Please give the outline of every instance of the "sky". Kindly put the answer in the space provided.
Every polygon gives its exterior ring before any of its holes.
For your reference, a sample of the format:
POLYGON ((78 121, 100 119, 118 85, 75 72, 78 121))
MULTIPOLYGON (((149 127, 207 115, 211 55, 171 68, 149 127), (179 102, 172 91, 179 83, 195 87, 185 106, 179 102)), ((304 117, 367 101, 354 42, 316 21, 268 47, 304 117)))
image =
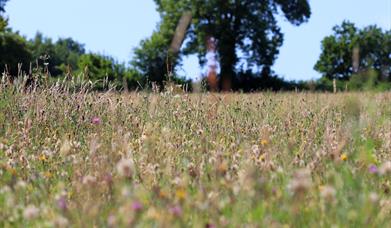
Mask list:
MULTIPOLYGON (((109 1, 97 0, 10 0, 7 4, 6 9, 10 24, 12 28, 28 38, 33 38, 37 31, 55 40, 59 38, 71 37, 84 45, 88 51, 109 55, 121 62, 129 63, 132 57, 133 50, 142 39, 149 37, 156 28, 159 21, 159 17, 153 0, 113 0, 109 1)), ((341 24, 343 20, 349 20, 361 28, 365 26, 375 24, 386 30, 391 30, 391 0, 310 0, 312 15, 308 22, 298 27, 290 24, 282 16, 278 16, 279 23, 285 36, 283 45, 280 49, 280 53, 273 68, 277 74, 288 80, 306 80, 319 78, 320 74, 312 70, 321 52, 321 40, 326 36, 332 34, 332 27, 341 24)), ((200 78, 200 68, 196 57, 192 56, 184 59, 184 66, 177 73, 191 78, 200 78)))

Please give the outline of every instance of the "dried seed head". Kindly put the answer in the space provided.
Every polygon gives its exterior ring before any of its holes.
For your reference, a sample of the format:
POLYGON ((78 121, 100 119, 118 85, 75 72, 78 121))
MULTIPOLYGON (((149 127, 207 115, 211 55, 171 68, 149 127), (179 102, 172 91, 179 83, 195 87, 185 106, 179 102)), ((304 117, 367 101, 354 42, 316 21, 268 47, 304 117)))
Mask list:
POLYGON ((310 170, 306 169, 300 169, 294 173, 293 177, 289 184, 289 188, 293 193, 295 195, 300 195, 308 191, 309 189, 312 185, 311 173, 310 170))
POLYGON ((335 188, 331 186, 322 186, 320 189, 320 196, 325 200, 329 202, 331 202, 335 200, 336 192, 335 188))
POLYGON ((132 177, 134 170, 134 164, 132 160, 130 159, 121 159, 117 164, 117 171, 120 176, 129 178, 132 177))

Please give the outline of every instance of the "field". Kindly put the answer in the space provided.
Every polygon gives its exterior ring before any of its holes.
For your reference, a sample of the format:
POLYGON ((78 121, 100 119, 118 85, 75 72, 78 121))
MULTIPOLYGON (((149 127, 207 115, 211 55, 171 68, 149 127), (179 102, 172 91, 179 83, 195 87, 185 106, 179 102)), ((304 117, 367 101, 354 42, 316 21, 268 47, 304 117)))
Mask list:
POLYGON ((344 93, 334 94, 300 93, 205 94, 146 93, 90 92, 82 88, 76 91, 60 85, 28 91, 23 87, 2 82, 0 86, 0 227, 151 227, 391 227, 391 93, 344 93))

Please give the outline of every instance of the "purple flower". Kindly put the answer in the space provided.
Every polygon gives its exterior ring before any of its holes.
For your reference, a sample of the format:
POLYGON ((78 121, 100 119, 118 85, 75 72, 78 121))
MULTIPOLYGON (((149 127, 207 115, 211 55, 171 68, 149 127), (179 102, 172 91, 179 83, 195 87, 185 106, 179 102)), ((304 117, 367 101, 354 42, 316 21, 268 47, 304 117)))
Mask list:
POLYGON ((137 212, 142 210, 143 209, 143 205, 139 202, 138 201, 134 201, 131 206, 133 210, 137 212))
POLYGON ((57 204, 58 208, 64 211, 67 210, 67 202, 65 196, 60 196, 57 200, 57 204))
POLYGON ((168 210, 175 216, 180 217, 182 214, 182 208, 179 206, 177 205, 172 207, 168 210))
POLYGON ((93 117, 91 121, 91 123, 97 125, 101 124, 101 119, 98 117, 93 117))
POLYGON ((373 174, 374 174, 378 173, 378 169, 377 166, 372 164, 372 165, 369 166, 369 172, 373 174))

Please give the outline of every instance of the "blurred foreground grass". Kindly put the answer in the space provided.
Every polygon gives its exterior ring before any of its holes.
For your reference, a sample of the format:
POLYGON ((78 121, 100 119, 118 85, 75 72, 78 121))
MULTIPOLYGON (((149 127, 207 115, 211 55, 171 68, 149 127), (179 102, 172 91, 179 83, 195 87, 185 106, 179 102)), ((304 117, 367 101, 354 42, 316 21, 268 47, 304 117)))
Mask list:
POLYGON ((50 88, 38 88, 28 92, 18 87, 3 83, 0 87, 0 227, 34 227, 128 227, 132 226, 183 227, 332 227, 385 227, 391 225, 391 93, 355 93, 327 94, 294 93, 220 94, 133 93, 129 94, 88 92, 83 89, 73 92, 58 85, 50 88))

